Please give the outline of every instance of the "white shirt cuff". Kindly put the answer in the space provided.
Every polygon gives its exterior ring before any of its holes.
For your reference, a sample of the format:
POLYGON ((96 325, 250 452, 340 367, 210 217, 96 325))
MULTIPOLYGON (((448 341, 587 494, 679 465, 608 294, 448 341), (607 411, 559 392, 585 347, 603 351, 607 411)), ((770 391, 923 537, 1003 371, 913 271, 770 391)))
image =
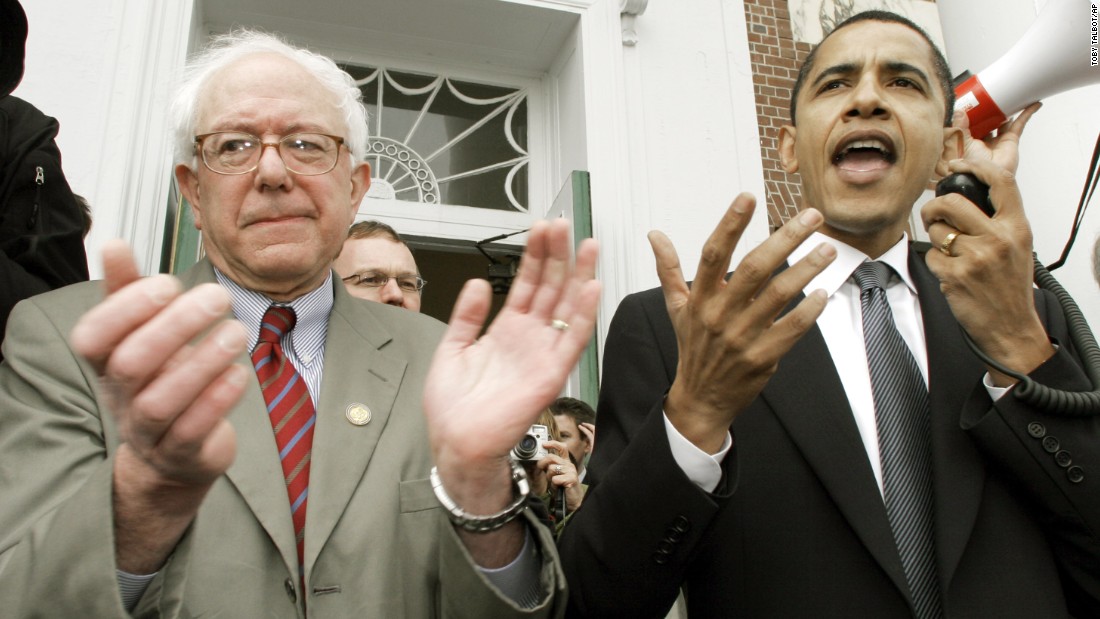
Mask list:
MULTIPOLYGON (((993 401, 996 402, 1009 391, 1012 387, 998 387, 993 384, 991 376, 989 372, 986 372, 983 377, 983 384, 993 401)), ((1055 351, 1059 350, 1060 346, 1052 341, 1055 351)))
POLYGON ((690 480, 707 493, 713 492, 721 480, 722 474, 721 464, 731 448, 733 443, 731 435, 727 432, 726 437, 719 451, 715 454, 711 455, 700 449, 678 432, 668 418, 666 414, 662 414, 673 458, 690 480))
POLYGON ((546 594, 542 589, 540 577, 540 558, 532 539, 530 529, 525 526, 525 542, 519 554, 509 565, 498 568, 485 568, 480 566, 476 567, 502 594, 524 608, 532 608, 538 606, 543 600, 546 594))
POLYGON ((986 372, 983 377, 983 385, 994 402, 998 401, 1003 396, 1007 393, 1010 387, 998 387, 993 384, 989 372, 986 372))

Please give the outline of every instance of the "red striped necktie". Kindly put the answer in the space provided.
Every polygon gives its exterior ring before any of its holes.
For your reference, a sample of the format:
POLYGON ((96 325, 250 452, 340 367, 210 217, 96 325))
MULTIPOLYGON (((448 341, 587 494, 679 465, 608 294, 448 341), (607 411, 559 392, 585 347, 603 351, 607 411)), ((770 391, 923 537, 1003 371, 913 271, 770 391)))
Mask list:
POLYGON ((285 355, 280 339, 284 333, 288 333, 295 327, 296 317, 293 308, 271 305, 262 319, 258 344, 252 354, 252 361, 266 402, 280 457, 290 503, 296 542, 299 570, 303 568, 304 530, 307 503, 311 448, 315 422, 315 409, 306 384, 285 355))

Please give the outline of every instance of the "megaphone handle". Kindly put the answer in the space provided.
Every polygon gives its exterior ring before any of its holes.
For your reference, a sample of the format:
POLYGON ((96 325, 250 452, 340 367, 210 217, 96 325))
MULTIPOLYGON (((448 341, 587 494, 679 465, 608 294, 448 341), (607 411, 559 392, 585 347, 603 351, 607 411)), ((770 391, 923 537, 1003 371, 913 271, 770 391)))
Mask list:
POLYGON ((994 216, 995 210, 989 198, 989 187, 977 179, 973 174, 956 173, 946 177, 937 184, 935 193, 937 197, 952 193, 958 193, 977 206, 990 217, 994 216))

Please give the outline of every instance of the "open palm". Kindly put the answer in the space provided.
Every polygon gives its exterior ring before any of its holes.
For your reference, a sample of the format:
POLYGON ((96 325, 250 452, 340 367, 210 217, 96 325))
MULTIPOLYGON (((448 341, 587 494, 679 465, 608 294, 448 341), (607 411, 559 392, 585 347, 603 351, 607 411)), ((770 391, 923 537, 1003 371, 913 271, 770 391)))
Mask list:
POLYGON ((532 228, 524 258, 505 304, 483 337, 477 338, 488 313, 490 297, 488 284, 481 280, 470 280, 459 296, 447 330, 433 360, 425 388, 424 401, 433 453, 438 463, 443 452, 468 464, 493 461, 505 457, 542 410, 560 393, 569 374, 592 335, 600 286, 594 279, 597 250, 594 240, 585 241, 578 251, 576 265, 572 268, 568 222, 561 220, 550 223, 540 222, 532 228))

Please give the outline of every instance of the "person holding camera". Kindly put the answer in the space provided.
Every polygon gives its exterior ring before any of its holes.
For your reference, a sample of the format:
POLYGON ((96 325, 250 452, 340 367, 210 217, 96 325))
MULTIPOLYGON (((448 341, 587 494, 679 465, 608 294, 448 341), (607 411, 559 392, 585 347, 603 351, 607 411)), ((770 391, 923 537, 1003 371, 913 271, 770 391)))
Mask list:
POLYGON ((548 454, 537 462, 537 466, 543 478, 548 482, 547 494, 558 500, 563 500, 566 517, 580 507, 584 496, 584 486, 580 481, 580 474, 577 467, 569 458, 566 445, 562 441, 552 440, 544 443, 548 454))
POLYGON ((512 451, 512 457, 523 465, 529 480, 531 496, 538 498, 546 510, 545 514, 539 514, 545 524, 558 535, 571 514, 580 506, 584 496, 584 487, 581 483, 578 468, 570 459, 568 446, 561 441, 555 416, 551 408, 542 412, 527 434, 512 451))
POLYGON ((549 407, 554 416, 558 430, 557 434, 561 442, 566 446, 570 460, 577 470, 579 482, 585 483, 587 471, 586 467, 588 458, 595 446, 595 411, 586 401, 570 397, 564 396, 556 399, 549 407))

